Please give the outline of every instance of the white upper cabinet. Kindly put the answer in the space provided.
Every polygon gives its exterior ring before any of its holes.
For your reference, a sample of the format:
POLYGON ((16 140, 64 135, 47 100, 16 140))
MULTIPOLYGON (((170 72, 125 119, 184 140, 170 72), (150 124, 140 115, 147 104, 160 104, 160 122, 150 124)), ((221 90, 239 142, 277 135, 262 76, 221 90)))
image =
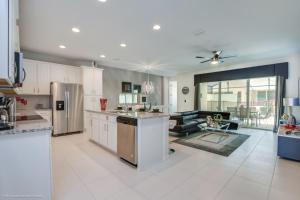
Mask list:
POLYGON ((102 87, 103 87, 102 85, 103 79, 102 75, 103 77, 103 70, 101 69, 94 69, 94 77, 93 81, 94 85, 95 95, 100 96, 104 95, 103 94, 102 87))
POLYGON ((19 50, 19 35, 17 26, 18 12, 18 0, 0 0, 0 79, 4 79, 12 83, 14 82, 14 52, 19 50))
POLYGON ((64 65, 56 64, 51 64, 51 70, 50 74, 51 74, 50 78, 51 82, 65 82, 65 70, 64 65))
POLYGON ((49 95, 50 93, 50 67, 49 63, 39 62, 38 61, 37 68, 37 86, 36 86, 38 91, 36 92, 40 95, 49 95))
POLYGON ((81 68, 79 67, 70 66, 58 64, 51 63, 51 82, 55 82, 70 83, 82 84, 82 77, 81 68))
POLYGON ((0 78, 8 79, 8 72, 9 66, 8 62, 9 58, 9 46, 8 39, 9 41, 8 34, 8 29, 9 17, 8 13, 9 13, 8 7, 9 1, 7 0, 0 0, 0 67, 0 78))
POLYGON ((83 81, 84 91, 84 95, 89 96, 101 96, 103 95, 102 90, 102 79, 103 69, 96 68, 92 67, 82 67, 83 71, 83 81))
POLYGON ((81 68, 79 67, 68 66, 64 65, 46 62, 36 61, 34 60, 24 59, 24 67, 26 75, 23 85, 19 90, 18 94, 37 95, 50 95, 50 83, 52 82, 73 83, 82 84, 82 77, 81 68))
POLYGON ((29 60, 24 60, 25 79, 23 82, 22 88, 19 89, 19 93, 22 94, 36 94, 37 78, 37 62, 29 60))
POLYGON ((22 88, 19 89, 19 93, 21 94, 36 95, 49 95, 50 93, 50 67, 48 63, 40 62, 24 59, 25 80, 24 80, 22 88))
POLYGON ((64 73, 65 75, 64 82, 68 83, 72 83, 81 84, 82 82, 82 71, 80 67, 66 66, 64 67, 65 73, 64 73))

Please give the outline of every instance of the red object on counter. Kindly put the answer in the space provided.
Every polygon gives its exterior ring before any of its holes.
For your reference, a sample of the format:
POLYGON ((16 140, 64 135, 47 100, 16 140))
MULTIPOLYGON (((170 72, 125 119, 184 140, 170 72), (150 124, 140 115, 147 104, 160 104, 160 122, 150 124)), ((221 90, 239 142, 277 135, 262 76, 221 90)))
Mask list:
POLYGON ((297 127, 296 125, 286 124, 285 123, 284 128, 293 130, 298 128, 297 127))
POLYGON ((101 111, 105 111, 106 109, 107 103, 107 99, 105 98, 100 98, 100 101, 101 111))
POLYGON ((17 102, 19 102, 24 105, 27 105, 27 100, 19 96, 17 96, 16 99, 17 102))

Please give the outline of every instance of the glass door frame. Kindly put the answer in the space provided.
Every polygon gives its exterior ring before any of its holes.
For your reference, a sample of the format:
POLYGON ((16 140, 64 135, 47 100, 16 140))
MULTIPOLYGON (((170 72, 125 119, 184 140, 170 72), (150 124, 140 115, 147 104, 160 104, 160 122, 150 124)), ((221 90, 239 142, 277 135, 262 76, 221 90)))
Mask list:
MULTIPOLYGON (((252 112, 251 114, 252 108, 252 102, 250 106, 251 94, 251 87, 259 87, 261 86, 256 86, 251 86, 251 79, 253 82, 253 80, 262 78, 266 78, 268 79, 268 83, 263 85, 261 87, 265 86, 267 86, 266 94, 267 96, 267 107, 269 107, 270 99, 269 95, 271 90, 271 86, 275 86, 275 91, 276 93, 277 85, 277 78, 278 77, 274 76, 267 77, 262 77, 246 79, 238 79, 240 80, 244 80, 246 83, 246 98, 244 102, 246 107, 245 109, 246 115, 245 113, 246 118, 243 122, 243 127, 248 128, 258 129, 267 130, 272 130, 272 127, 271 129, 260 127, 259 128, 260 120, 260 111, 256 111, 255 118, 252 119, 252 112), (271 80, 271 78, 275 78, 275 85, 271 84, 270 78, 271 80), (257 121, 254 121, 255 125, 256 126, 252 126, 253 120, 253 119, 257 121)), ((216 99, 218 99, 217 108, 218 111, 223 111, 225 107, 223 109, 222 100, 222 82, 226 82, 227 81, 225 80, 223 81, 217 81, 214 83, 218 83, 218 91, 218 95, 216 99)), ((202 94, 201 90, 200 89, 200 94, 198 98, 201 103, 202 94)), ((255 104, 254 108, 255 107, 259 107, 259 104, 255 104)), ((242 111, 240 109, 238 115, 241 116, 240 112, 242 111)), ((236 81, 234 80, 228 80, 227 82, 232 81, 236 81)), ((276 106, 276 98, 275 101, 274 106, 276 106)), ((199 88, 201 88, 200 84, 202 83, 199 83, 199 88)), ((200 110, 202 105, 200 103, 200 110)), ((274 113, 276 109, 277 108, 275 108, 274 113)), ((210 83, 212 82, 207 82, 210 83)), ((253 102, 256 103, 258 102, 253 102)), ((275 119, 275 114, 274 117, 275 119)))

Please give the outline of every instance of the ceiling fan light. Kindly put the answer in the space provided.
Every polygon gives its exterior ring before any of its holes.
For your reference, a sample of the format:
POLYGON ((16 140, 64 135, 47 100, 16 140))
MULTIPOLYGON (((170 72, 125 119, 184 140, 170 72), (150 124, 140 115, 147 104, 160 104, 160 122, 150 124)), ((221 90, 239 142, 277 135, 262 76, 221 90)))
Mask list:
POLYGON ((210 62, 212 63, 211 64, 215 65, 219 63, 219 61, 218 60, 214 60, 210 62))

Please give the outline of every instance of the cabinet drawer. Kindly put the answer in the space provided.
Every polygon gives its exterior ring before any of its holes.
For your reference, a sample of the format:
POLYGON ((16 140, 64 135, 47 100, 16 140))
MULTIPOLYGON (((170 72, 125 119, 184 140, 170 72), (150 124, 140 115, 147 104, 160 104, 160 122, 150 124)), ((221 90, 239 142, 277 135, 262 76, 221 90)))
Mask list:
POLYGON ((108 115, 100 114, 100 119, 104 121, 110 122, 114 123, 112 122, 116 122, 116 116, 108 115))

